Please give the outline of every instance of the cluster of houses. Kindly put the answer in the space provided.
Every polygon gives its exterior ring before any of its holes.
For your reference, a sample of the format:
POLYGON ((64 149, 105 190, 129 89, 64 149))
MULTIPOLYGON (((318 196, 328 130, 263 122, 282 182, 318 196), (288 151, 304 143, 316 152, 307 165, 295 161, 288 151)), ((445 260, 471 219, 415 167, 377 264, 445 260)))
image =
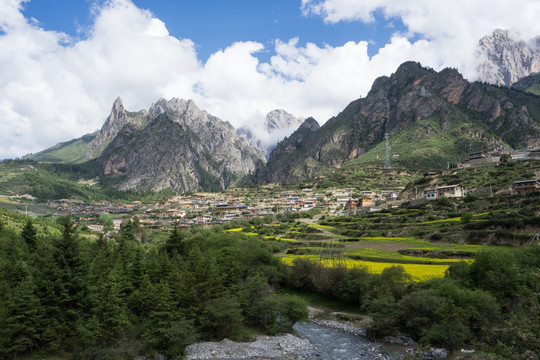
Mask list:
MULTIPOLYGON (((433 188, 425 189, 424 192, 424 196, 425 200, 434 200, 440 198, 460 198, 465 196, 469 193, 460 185, 449 185, 447 186, 442 186, 433 188)), ((540 191, 540 179, 533 179, 529 180, 522 180, 513 182, 512 189, 513 193, 522 194, 527 192, 536 191, 540 191)))
MULTIPOLYGON (((354 188, 316 190, 307 188, 305 189, 278 192, 268 191, 258 191, 263 195, 254 196, 250 189, 234 189, 219 193, 200 193, 175 197, 164 203, 151 206, 136 202, 129 204, 106 202, 97 202, 93 204, 87 204, 73 200, 49 201, 48 206, 57 210, 56 215, 76 214, 88 217, 97 217, 104 214, 115 215, 112 219, 114 229, 120 229, 121 223, 126 216, 137 215, 143 227, 158 228, 174 223, 183 226, 202 224, 224 223, 240 218, 262 217, 275 214, 300 212, 316 209, 328 214, 356 214, 380 210, 386 208, 398 206, 406 200, 398 199, 402 189, 377 191, 365 190, 360 192, 354 188)), ((413 201, 428 201, 443 198, 460 198, 472 193, 459 184, 425 188, 423 194, 415 194, 413 201)), ((503 154, 509 154, 505 148, 498 148, 469 154, 469 159, 465 160, 470 166, 495 165, 503 154)), ((540 190, 540 179, 519 180, 513 183, 512 189, 516 194, 540 190)), ((540 149, 528 149, 510 153, 511 160, 540 159, 540 149)), ((103 225, 87 225, 90 230, 104 232, 103 225)), ((433 176, 442 174, 442 171, 423 174, 425 176, 433 176)))
MULTIPOLYGON (((530 160, 540 160, 540 148, 527 149, 511 151, 501 146, 495 148, 471 153, 468 154, 468 158, 460 166, 493 166, 499 164, 502 154, 507 154, 510 161, 530 160)), ((460 185, 449 185, 425 189, 423 199, 428 200, 434 200, 440 198, 457 198, 466 196, 469 193, 460 185)), ((513 193, 523 193, 531 191, 536 191, 540 190, 540 179, 525 180, 515 181, 512 186, 513 193)), ((443 171, 425 173, 424 176, 431 176, 440 175, 443 171)))
MULTIPOLYGON (((304 212, 313 209, 318 209, 325 213, 336 214, 343 213, 355 209, 368 209, 378 204, 395 200, 402 190, 373 191, 356 191, 353 187, 343 189, 329 189, 324 192, 317 192, 312 189, 304 189, 296 191, 285 191, 275 194, 262 195, 258 197, 250 196, 238 196, 239 189, 217 193, 200 193, 174 197, 165 203, 148 206, 141 204, 126 204, 112 208, 112 212, 107 211, 108 207, 104 205, 87 205, 58 202, 49 204, 65 213, 83 210, 82 215, 101 214, 119 214, 118 218, 112 218, 114 230, 118 230, 126 214, 135 215, 139 218, 141 226, 149 228, 159 228, 173 223, 182 226, 190 226, 200 224, 212 224, 229 222, 242 217, 246 219, 284 213, 304 212)), ((91 224, 86 226, 91 230, 100 232, 104 231, 103 225, 91 224)))
POLYGON ((54 215, 62 215, 77 214, 87 216, 106 214, 125 214, 144 209, 146 207, 139 201, 127 204, 116 202, 111 202, 99 201, 92 204, 87 204, 80 200, 72 199, 63 199, 61 200, 51 200, 47 202, 47 206, 56 210, 58 212, 54 215))
MULTIPOLYGON (((126 216, 136 215, 139 219, 141 226, 149 228, 161 228, 168 225, 175 224, 182 226, 223 223, 242 218, 248 219, 283 213, 292 213, 318 209, 322 212, 330 214, 356 214, 375 211, 391 207, 397 207, 406 200, 397 200, 401 190, 373 191, 357 191, 353 187, 343 189, 330 189, 323 192, 316 192, 311 189, 304 189, 296 191, 286 191, 275 194, 262 195, 258 197, 250 196, 237 196, 238 189, 217 193, 200 193, 175 197, 163 204, 147 205, 136 202, 129 204, 98 202, 90 205, 70 200, 50 202, 49 205, 59 212, 55 215, 76 214, 87 216, 93 216, 106 214, 119 216, 112 217, 112 225, 115 230, 119 230, 122 222, 126 216)), ((428 201, 443 198, 458 198, 466 196, 468 192, 461 185, 455 184, 424 189, 423 195, 414 200, 428 201)), ((514 181, 512 190, 516 193, 540 190, 540 179, 514 181)), ((102 233, 105 227, 100 224, 89 224, 88 229, 102 233)))
POLYGON ((502 155, 506 153, 511 161, 530 160, 540 160, 540 148, 536 148, 516 150, 508 150, 501 146, 495 148, 469 153, 467 158, 462 165, 469 166, 480 166, 493 165, 499 163, 502 155))

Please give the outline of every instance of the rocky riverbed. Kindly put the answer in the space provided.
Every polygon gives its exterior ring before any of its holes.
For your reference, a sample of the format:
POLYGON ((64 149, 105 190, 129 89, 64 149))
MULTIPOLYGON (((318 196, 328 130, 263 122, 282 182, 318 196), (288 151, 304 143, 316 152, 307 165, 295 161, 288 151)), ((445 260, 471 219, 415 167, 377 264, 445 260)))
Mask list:
POLYGON ((208 359, 217 360, 252 360, 295 359, 316 359, 316 347, 308 340, 289 334, 277 336, 258 336, 255 342, 241 343, 225 339, 219 342, 203 342, 194 344, 187 347, 186 352, 186 360, 204 360, 208 359))
POLYGON ((328 320, 320 320, 314 319, 311 323, 302 322, 295 325, 295 329, 300 336, 289 334, 278 336, 258 336, 255 342, 242 343, 234 342, 227 339, 219 342, 204 342, 191 345, 186 349, 186 360, 204 360, 208 359, 219 360, 283 360, 287 359, 310 360, 339 360, 358 359, 373 360, 377 359, 386 360, 395 358, 380 345, 369 341, 364 336, 364 331, 351 324, 328 320))

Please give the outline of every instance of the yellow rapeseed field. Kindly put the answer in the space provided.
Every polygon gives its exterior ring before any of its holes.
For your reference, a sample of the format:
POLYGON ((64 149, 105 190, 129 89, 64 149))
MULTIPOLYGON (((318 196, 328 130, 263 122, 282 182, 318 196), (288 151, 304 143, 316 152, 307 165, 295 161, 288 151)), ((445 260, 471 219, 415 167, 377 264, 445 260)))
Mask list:
POLYGON ((344 266, 348 268, 361 267, 366 267, 371 273, 380 274, 385 268, 397 265, 403 267, 407 273, 411 275, 415 281, 424 281, 433 278, 440 278, 444 277, 445 273, 449 266, 448 265, 432 264, 405 264, 386 262, 376 262, 359 260, 343 259, 321 259, 316 255, 287 255, 282 257, 281 256, 281 261, 288 265, 292 265, 293 261, 300 258, 312 261, 319 261, 326 266, 344 266))

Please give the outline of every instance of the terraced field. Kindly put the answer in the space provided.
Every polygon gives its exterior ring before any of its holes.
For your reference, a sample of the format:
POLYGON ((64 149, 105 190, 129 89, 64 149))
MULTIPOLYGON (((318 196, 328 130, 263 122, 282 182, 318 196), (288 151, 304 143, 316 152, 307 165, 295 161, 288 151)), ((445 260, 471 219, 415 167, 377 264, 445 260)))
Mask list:
MULTIPOLYGON (((323 225, 309 222, 287 227, 281 235, 266 235, 258 233, 256 227, 232 228, 224 231, 233 232, 242 232, 246 235, 255 236, 259 235, 266 239, 278 240, 287 242, 286 250, 277 255, 285 264, 291 264, 297 259, 306 259, 317 262, 321 262, 327 266, 364 267, 373 273, 381 273, 385 268, 397 265, 403 266, 408 273, 417 281, 444 276, 447 269, 453 263, 461 261, 470 261, 474 253, 486 247, 485 245, 464 245, 445 243, 435 243, 412 237, 360 237, 353 239, 339 234, 340 226, 323 225), (306 234, 310 234, 311 240, 304 240, 306 234)), ((270 227, 276 229, 280 224, 267 224, 258 228, 263 233, 270 227)))

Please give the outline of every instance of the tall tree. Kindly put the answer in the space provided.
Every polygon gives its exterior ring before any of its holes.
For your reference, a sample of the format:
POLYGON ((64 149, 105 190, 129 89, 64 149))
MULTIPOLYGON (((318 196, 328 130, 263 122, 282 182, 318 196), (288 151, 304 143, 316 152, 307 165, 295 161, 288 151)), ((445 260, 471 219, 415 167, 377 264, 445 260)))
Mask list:
POLYGON ((0 312, 0 343, 0 352, 5 358, 10 357, 17 358, 17 354, 21 354, 32 350, 37 347, 39 338, 40 308, 39 300, 34 292, 35 288, 32 277, 27 275, 14 290, 7 300, 2 304, 0 312))
POLYGON ((57 280, 60 293, 60 307, 61 311, 59 320, 75 335, 75 326, 78 319, 85 314, 89 304, 88 292, 87 269, 83 261, 81 254, 79 239, 76 233, 76 224, 70 217, 66 217, 59 220, 62 227, 62 236, 56 240, 54 244, 53 259, 58 271, 59 278, 57 280))
POLYGON ((37 232, 33 224, 31 219, 28 219, 25 225, 22 229, 21 232, 21 236, 24 240, 28 246, 29 250, 34 251, 36 248, 36 236, 37 232))
POLYGON ((185 242, 183 234, 179 230, 176 223, 165 244, 165 249, 169 256, 176 254, 184 255, 185 249, 185 242))

